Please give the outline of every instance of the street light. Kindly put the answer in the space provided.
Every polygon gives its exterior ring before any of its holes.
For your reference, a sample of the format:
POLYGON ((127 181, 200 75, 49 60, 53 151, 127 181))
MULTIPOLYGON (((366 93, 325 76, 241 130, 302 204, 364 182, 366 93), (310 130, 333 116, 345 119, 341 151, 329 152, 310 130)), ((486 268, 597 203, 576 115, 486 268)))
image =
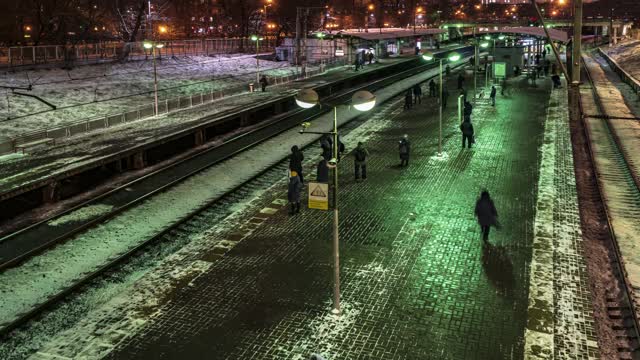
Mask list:
POLYGON ((158 83, 157 78, 156 55, 156 48, 160 49, 164 46, 162 43, 150 42, 144 42, 142 46, 146 49, 151 49, 152 51, 153 62, 154 80, 154 115, 158 117, 158 83))
POLYGON ((320 71, 324 71, 323 67, 324 63, 323 50, 323 44, 325 35, 323 32, 319 32, 315 35, 319 38, 320 46, 320 52, 321 50, 320 59, 320 71))
POLYGON ((251 35, 251 40, 256 42, 256 65, 257 69, 256 74, 256 87, 260 81, 260 73, 259 54, 259 42, 264 38, 256 35, 251 35))
MULTIPOLYGON (((334 189, 333 206, 334 211, 333 228, 333 248, 334 270, 334 277, 333 306, 332 313, 336 315, 341 314, 340 299, 340 280, 339 257, 339 244, 338 181, 338 170, 337 166, 338 144, 337 113, 337 105, 333 105, 334 113, 333 131, 327 133, 321 132, 307 132, 313 134, 328 134, 333 135, 333 153, 334 157, 328 162, 333 168, 333 185, 334 189)), ((367 91, 358 91, 353 94, 351 101, 354 108, 359 111, 366 111, 370 110, 375 106, 376 98, 373 94, 367 91)), ((307 109, 311 108, 320 103, 318 94, 313 89, 301 89, 295 98, 296 103, 301 107, 307 109)), ((306 132, 302 130, 301 133, 306 132)))
MULTIPOLYGON (((440 156, 442 152, 442 114, 443 106, 442 108, 443 98, 443 77, 442 75, 443 71, 442 66, 444 58, 438 58, 439 64, 439 96, 440 100, 439 107, 439 133, 438 152, 438 156, 440 156)), ((457 61, 461 59, 461 55, 456 52, 450 52, 447 59, 453 62, 457 61)), ((424 60, 431 61, 435 59, 435 55, 430 52, 426 52, 423 56, 424 60)))

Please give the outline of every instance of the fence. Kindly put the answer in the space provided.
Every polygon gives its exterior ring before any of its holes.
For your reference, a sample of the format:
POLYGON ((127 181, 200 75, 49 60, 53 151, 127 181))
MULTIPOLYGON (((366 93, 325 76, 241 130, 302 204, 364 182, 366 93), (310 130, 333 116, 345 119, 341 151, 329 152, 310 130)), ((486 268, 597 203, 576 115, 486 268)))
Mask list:
MULTIPOLYGON (((89 44, 85 43, 72 46, 54 45, 31 46, 0 48, 0 66, 13 67, 32 65, 63 63, 67 64, 82 63, 87 64, 114 61, 123 58, 132 59, 139 59, 146 58, 151 55, 151 50, 145 49, 142 42, 127 43, 123 42, 101 42, 89 44)), ((181 40, 162 41, 164 46, 155 50, 161 56, 204 56, 229 53, 254 53, 256 50, 254 42, 246 38, 221 38, 217 39, 181 40)), ((275 38, 268 37, 260 42, 261 51, 273 51, 275 47, 275 38)))
POLYGON ((600 48, 597 48, 599 52, 611 67, 620 77, 625 83, 632 87, 635 93, 640 97, 640 81, 636 79, 631 75, 621 68, 617 62, 610 57, 600 48))
MULTIPOLYGON (((143 119, 154 117, 154 103, 150 103, 122 113, 113 114, 81 120, 63 125, 34 131, 7 138, 0 138, 0 154, 15 152, 17 147, 28 143, 46 139, 58 139, 107 128, 143 119)), ((158 115, 161 115, 213 102, 222 98, 248 91, 248 85, 229 88, 224 90, 210 91, 163 100, 158 103, 158 115)), ((322 73, 325 69, 316 68, 306 71, 305 75, 298 73, 291 75, 271 77, 271 85, 280 85, 322 73)), ((327 68, 342 66, 346 64, 345 59, 334 59, 326 62, 327 68)))

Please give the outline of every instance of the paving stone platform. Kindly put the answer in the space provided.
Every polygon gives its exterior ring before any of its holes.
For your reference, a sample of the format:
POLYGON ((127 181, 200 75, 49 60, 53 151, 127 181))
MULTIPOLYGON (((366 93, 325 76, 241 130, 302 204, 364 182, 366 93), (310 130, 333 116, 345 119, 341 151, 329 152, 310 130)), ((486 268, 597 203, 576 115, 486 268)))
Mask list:
MULTIPOLYGON (((192 278, 178 282, 157 308, 150 307, 133 332, 120 331, 109 346, 107 358, 166 359, 306 359, 314 351, 330 359, 520 359, 525 357, 525 331, 528 316, 530 271, 536 211, 539 167, 549 100, 549 83, 542 81, 537 88, 516 80, 508 96, 499 98, 494 109, 485 98, 477 101, 473 117, 477 140, 473 150, 462 150, 454 101, 450 99, 443 126, 443 156, 437 156, 438 112, 434 100, 425 96, 422 104, 409 111, 389 111, 390 126, 370 136, 365 143, 371 154, 366 182, 355 182, 352 175, 353 157, 346 158, 340 165, 341 260, 343 316, 330 316, 332 287, 331 212, 305 209, 298 216, 287 216, 285 183, 260 196, 261 207, 225 232, 213 235, 223 246, 194 256, 184 267, 203 269, 192 278), (479 192, 486 188, 492 193, 503 226, 492 232, 489 245, 484 245, 472 211, 479 192), (409 167, 400 169, 396 142, 406 132, 412 141, 412 153, 409 167)), ((39 359, 56 358, 53 346, 33 356, 39 359)), ((564 160, 570 153, 557 152, 555 159, 567 170, 571 168, 564 160)), ((307 158, 319 159, 320 149, 307 149, 307 158)), ((572 196, 570 182, 557 201, 572 196)), ((572 206, 567 219, 580 225, 572 206)), ((580 280, 584 270, 571 273, 580 280)), ((450 93, 455 93, 453 82, 449 82, 450 93)), ((97 343, 93 354, 103 351, 97 343)), ((350 146, 358 139, 349 139, 350 146)))

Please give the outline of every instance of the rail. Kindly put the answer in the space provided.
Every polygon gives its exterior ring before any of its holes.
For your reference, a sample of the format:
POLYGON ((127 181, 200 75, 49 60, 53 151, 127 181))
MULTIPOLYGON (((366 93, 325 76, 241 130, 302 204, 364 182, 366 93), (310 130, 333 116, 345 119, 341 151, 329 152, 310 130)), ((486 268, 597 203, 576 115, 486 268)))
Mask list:
POLYGON ((640 97, 640 81, 636 79, 630 74, 623 69, 620 65, 598 46, 598 51, 601 56, 605 59, 610 66, 620 77, 625 83, 632 87, 635 93, 640 97))
MULTIPOLYGON (((604 211, 607 221, 607 226, 612 242, 617 270, 621 277, 625 296, 632 314, 632 323, 637 339, 640 339, 640 319, 638 319, 638 314, 633 294, 633 285, 628 278, 626 270, 623 265, 622 255, 614 228, 612 225, 612 220, 602 186, 601 181, 596 181, 600 201, 606 211, 604 211)), ((607 128, 612 132, 609 120, 606 116, 606 111, 603 103, 595 88, 595 84, 583 58, 581 58, 582 65, 587 77, 589 84, 591 84, 591 91, 597 106, 601 114, 605 116, 604 121, 607 121, 607 128)), ((579 106, 580 114, 587 140, 587 144, 592 162, 594 173, 598 178, 598 172, 595 166, 595 156, 590 141, 589 128, 585 121, 586 116, 583 106, 582 100, 580 97, 579 106)), ((622 153, 616 136, 611 134, 614 139, 614 142, 619 152, 622 153)), ((629 167, 627 159, 623 156, 626 166, 629 167)), ((638 190, 638 183, 634 181, 635 185, 638 190)))

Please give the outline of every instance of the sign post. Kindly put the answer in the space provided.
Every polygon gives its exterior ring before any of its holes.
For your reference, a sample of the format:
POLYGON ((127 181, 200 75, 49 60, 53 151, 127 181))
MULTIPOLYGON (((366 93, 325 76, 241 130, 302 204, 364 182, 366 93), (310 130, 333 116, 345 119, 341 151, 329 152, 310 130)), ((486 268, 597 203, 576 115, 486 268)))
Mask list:
POLYGON ((328 210, 329 198, 329 189, 327 183, 309 182, 308 191, 308 207, 311 209, 328 210))

